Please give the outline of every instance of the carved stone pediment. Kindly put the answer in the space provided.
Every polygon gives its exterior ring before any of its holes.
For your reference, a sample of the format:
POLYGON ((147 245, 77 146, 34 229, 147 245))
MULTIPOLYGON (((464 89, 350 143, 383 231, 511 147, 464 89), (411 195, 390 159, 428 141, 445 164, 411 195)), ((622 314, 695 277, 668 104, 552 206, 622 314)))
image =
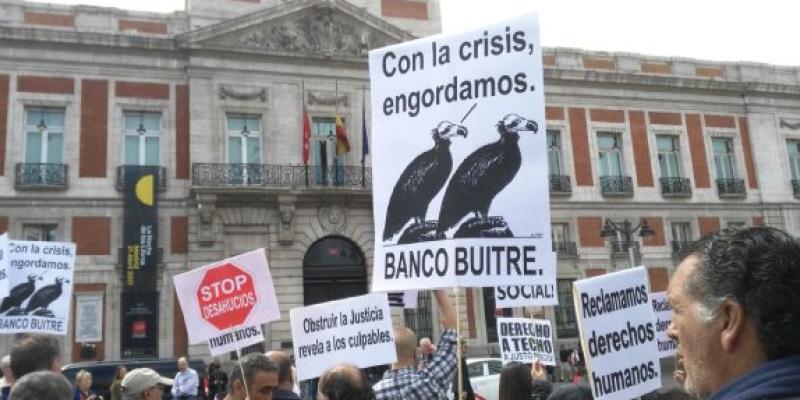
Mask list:
POLYGON ((781 118, 780 121, 780 127, 783 128, 791 130, 800 130, 800 119, 791 119, 781 118))
POLYGON ((294 55, 310 55, 330 57, 365 57, 369 50, 398 42, 398 39, 387 34, 357 18, 332 7, 311 7, 275 20, 266 20, 208 39, 203 45, 233 49, 246 49, 294 55))
POLYGON ((242 101, 249 101, 258 100, 261 102, 266 102, 267 98, 267 92, 266 88, 258 88, 242 87, 230 85, 220 85, 219 90, 219 98, 223 100, 230 98, 242 101))

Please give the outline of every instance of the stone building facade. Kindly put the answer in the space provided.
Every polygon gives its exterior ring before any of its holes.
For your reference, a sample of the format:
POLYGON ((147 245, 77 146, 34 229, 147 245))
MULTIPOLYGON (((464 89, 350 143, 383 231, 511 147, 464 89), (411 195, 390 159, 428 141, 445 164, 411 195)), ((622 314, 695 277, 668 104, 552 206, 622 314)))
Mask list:
MULTIPOLYGON (((287 311, 302 305, 367 291, 372 263, 373 236, 370 157, 361 158, 361 117, 369 96, 366 51, 441 30, 438 0, 188 0, 186 11, 167 15, 83 6, 63 6, 0 0, 0 231, 7 230, 12 238, 75 241, 79 249, 74 296, 99 296, 103 304, 95 323, 102 326, 102 341, 77 344, 75 332, 64 338, 65 360, 126 358, 120 347, 122 270, 123 195, 126 165, 159 165, 159 232, 157 356, 208 355, 205 345, 189 346, 171 282, 173 275, 257 247, 266 247, 283 319, 266 327, 267 348, 291 348, 287 311), (330 135, 336 114, 344 119, 353 151, 337 158, 330 135), (301 155, 304 109, 312 118, 311 157, 306 168, 301 155)), ((723 226, 768 224, 800 233, 800 72, 799 68, 548 48, 544 56, 553 234, 559 256, 558 285, 562 308, 515 310, 518 315, 542 315, 556 321, 559 349, 570 350, 578 339, 572 310, 570 281, 629 267, 631 247, 635 262, 648 266, 654 289, 663 289, 672 270, 673 254, 688 242, 723 226), (600 236, 607 219, 620 223, 645 220, 654 233, 630 246, 600 236)), ((490 290, 471 288, 458 292, 463 329, 476 353, 496 354, 495 310, 490 290)), ((397 320, 435 336, 438 316, 424 295, 417 311, 395 311, 397 320)), ((8 348, 11 338, 0 338, 0 350, 8 348)))

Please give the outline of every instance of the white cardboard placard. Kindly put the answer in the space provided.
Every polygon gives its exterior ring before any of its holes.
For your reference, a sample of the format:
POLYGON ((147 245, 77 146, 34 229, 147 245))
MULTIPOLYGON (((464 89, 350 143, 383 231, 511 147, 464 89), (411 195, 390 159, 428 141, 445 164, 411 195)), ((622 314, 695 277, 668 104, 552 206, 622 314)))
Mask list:
POLYGON ((673 316, 673 312, 667 300, 667 292, 650 293, 650 299, 656 318, 656 335, 659 352, 661 358, 670 357, 675 355, 677 351, 677 343, 667 336, 667 331, 671 323, 673 316))
POLYGON ((499 286, 494 288, 495 302, 497 308, 508 308, 534 306, 545 306, 558 305, 558 296, 555 283, 537 283, 539 284, 507 286, 499 286))
POLYGON ((538 359, 543 365, 556 366, 554 351, 552 326, 549 320, 521 318, 502 318, 497 318, 498 341, 500 346, 503 363, 518 362, 529 364, 538 359))
POLYGON ((599 400, 608 399, 634 398, 659 389, 661 385, 659 356, 656 335, 656 320, 649 299, 649 281, 644 266, 574 282, 574 302, 579 324, 582 346, 586 360, 588 379, 595 398, 599 400))
POLYGON ((329 367, 342 363, 349 363, 361 368, 392 363, 396 361, 393 326, 386 293, 375 293, 293 309, 289 313, 296 365, 299 381, 318 377, 329 367))
POLYGON ((375 233, 375 267, 372 291, 394 291, 448 287, 486 287, 517 284, 521 281, 554 284, 556 260, 551 250, 548 177, 541 49, 538 16, 531 14, 464 33, 437 35, 371 51, 369 57, 371 82, 373 194, 375 233))

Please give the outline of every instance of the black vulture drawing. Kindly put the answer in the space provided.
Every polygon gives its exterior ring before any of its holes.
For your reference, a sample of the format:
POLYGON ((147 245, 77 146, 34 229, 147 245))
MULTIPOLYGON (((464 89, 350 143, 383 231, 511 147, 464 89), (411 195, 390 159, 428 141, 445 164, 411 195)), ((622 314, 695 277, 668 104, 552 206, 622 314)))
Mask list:
POLYGON ((27 282, 18 285, 11 289, 8 297, 3 298, 2 302, 0 305, 0 313, 5 313, 13 308, 19 308, 24 301, 34 293, 35 287, 35 283, 37 276, 32 274, 28 276, 27 282))
POLYGON ((48 306, 62 295, 62 286, 65 281, 64 278, 60 276, 55 278, 55 284, 44 286, 37 290, 32 296, 25 309, 25 313, 29 314, 33 312, 37 315, 44 314, 42 315, 53 314, 47 310, 48 306))
POLYGON ((462 125, 442 120, 432 132, 434 147, 416 157, 405 169, 396 183, 392 192, 387 210, 386 220, 383 233, 383 240, 388 241, 402 229, 413 218, 416 225, 424 224, 427 211, 429 204, 445 184, 452 170, 453 163, 450 151, 451 137, 460 136, 466 137, 468 133, 467 128, 462 125))
MULTIPOLYGON (((512 113, 505 116, 496 126, 500 136, 499 140, 481 147, 465 158, 451 178, 444 195, 437 226, 437 237, 442 238, 447 230, 455 226, 472 211, 476 215, 472 222, 478 223, 484 228, 495 228, 506 225, 501 217, 489 217, 488 212, 493 200, 514 178, 521 166, 521 154, 518 142, 520 137, 519 132, 529 131, 538 133, 538 125, 535 121, 524 118, 512 113)), ((489 231, 488 234, 476 236, 496 236, 489 231)), ((457 231, 456 237, 463 237, 457 231)))

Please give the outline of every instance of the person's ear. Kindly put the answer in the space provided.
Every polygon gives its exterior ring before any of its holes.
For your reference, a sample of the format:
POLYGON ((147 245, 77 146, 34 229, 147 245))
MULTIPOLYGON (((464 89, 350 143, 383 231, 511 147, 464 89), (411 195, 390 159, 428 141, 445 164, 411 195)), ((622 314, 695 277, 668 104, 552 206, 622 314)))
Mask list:
POLYGON ((741 343, 747 322, 747 318, 743 306, 739 303, 732 300, 726 300, 720 307, 718 316, 720 320, 720 341, 723 351, 730 353, 741 343))

